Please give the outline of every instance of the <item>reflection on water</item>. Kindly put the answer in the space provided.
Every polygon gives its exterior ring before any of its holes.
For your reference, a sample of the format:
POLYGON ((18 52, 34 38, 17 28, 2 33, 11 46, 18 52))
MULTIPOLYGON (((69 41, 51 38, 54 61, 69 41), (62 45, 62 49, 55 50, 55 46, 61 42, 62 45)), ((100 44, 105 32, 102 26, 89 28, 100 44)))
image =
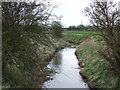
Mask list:
POLYGON ((57 53, 56 56, 55 56, 47 67, 56 71, 57 73, 50 77, 53 77, 53 80, 49 80, 43 84, 43 87, 46 88, 88 88, 88 87, 84 82, 82 79, 82 78, 79 73, 80 70, 76 68, 79 68, 78 63, 78 61, 75 55, 75 53, 74 55, 76 49, 74 48, 66 48, 62 50, 57 53))
POLYGON ((53 58, 54 60, 53 59, 51 64, 56 65, 57 65, 57 66, 61 64, 62 57, 60 52, 58 52, 56 56, 53 58))
POLYGON ((47 67, 51 69, 57 71, 55 72, 60 72, 60 66, 62 62, 62 54, 60 50, 52 60, 48 66, 47 67))

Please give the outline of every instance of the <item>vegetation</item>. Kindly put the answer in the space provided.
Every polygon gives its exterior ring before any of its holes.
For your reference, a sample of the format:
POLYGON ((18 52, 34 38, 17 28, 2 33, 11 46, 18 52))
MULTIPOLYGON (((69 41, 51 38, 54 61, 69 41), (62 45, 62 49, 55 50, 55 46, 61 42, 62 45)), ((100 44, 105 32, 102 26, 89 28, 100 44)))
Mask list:
POLYGON ((73 44, 79 44, 85 40, 88 36, 89 35, 78 35, 66 34, 68 35, 64 35, 64 40, 65 40, 70 43, 73 44))
POLYGON ((120 53, 119 49, 120 43, 120 39, 119 34, 120 36, 119 27, 119 23, 118 16, 119 12, 115 9, 115 5, 112 1, 108 0, 105 2, 99 2, 96 0, 96 2, 94 2, 89 6, 85 8, 85 13, 91 18, 91 22, 94 26, 97 31, 99 31, 100 36, 95 35, 90 38, 90 37, 77 47, 77 49, 76 53, 78 57, 80 62, 81 70, 80 72, 85 80, 91 88, 114 88, 119 89, 120 85, 120 63, 120 57, 119 53, 120 53))
POLYGON ((75 35, 98 35, 100 33, 96 31, 64 31, 63 34, 68 34, 73 35, 77 34, 75 35))
POLYGON ((110 0, 105 1, 107 2, 99 2, 96 0, 97 1, 93 3, 88 7, 86 7, 85 12, 90 18, 91 16, 91 20, 92 24, 96 27, 96 29, 100 31, 103 38, 106 43, 106 46, 101 50, 98 52, 111 64, 111 68, 112 67, 114 71, 118 73, 118 76, 120 76, 120 48, 119 50, 120 42, 120 30, 119 32, 120 23, 118 19, 119 15, 120 12, 115 8, 116 4, 115 4, 110 0))
POLYGON ((92 88, 114 88, 118 87, 118 81, 117 83, 118 78, 117 74, 115 74, 113 70, 112 70, 110 65, 109 62, 99 55, 98 50, 102 49, 101 48, 97 43, 99 42, 100 44, 101 40, 100 42, 100 38, 99 36, 93 37, 94 36, 90 37, 79 45, 77 48, 76 54, 79 59, 80 64, 81 68, 80 72, 84 79, 87 84, 92 88), (95 41, 93 40, 96 39, 95 41))
POLYGON ((80 44, 81 43, 89 37, 87 36, 99 34, 97 32, 89 31, 65 31, 64 30, 63 35, 64 40, 65 40, 70 43, 76 44, 80 44))
POLYGON ((67 28, 65 28, 69 31, 94 31, 94 26, 90 25, 86 25, 86 26, 81 24, 77 26, 70 26, 67 28))
POLYGON ((2 76, 3 88, 8 87, 18 87, 16 88, 25 87, 39 87, 38 83, 42 85, 42 81, 46 80, 46 76, 53 71, 46 70, 45 67, 53 56, 57 50, 64 47, 69 45, 69 43, 74 44, 79 44, 76 53, 78 58, 79 58, 81 69, 80 73, 82 74, 88 84, 92 88, 119 88, 120 84, 120 46, 120 34, 119 30, 120 26, 120 23, 118 19, 119 12, 115 8, 115 4, 111 1, 107 0, 106 2, 96 2, 85 8, 85 12, 91 19, 93 26, 89 25, 87 26, 81 25, 75 26, 71 26, 64 31, 62 24, 58 21, 54 21, 53 16, 57 19, 56 15, 52 15, 52 11, 56 6, 52 5, 49 1, 45 0, 41 0, 39 4, 35 2, 19 2, 19 0, 16 2, 2 2, 2 37, 3 41, 2 54, 2 76), (48 23, 53 18, 53 22, 48 24, 48 23))
POLYGON ((61 23, 57 21, 53 21, 51 26, 52 34, 53 32, 53 37, 58 38, 62 38, 62 34, 64 30, 62 24, 61 23))
POLYGON ((44 1, 46 2, 41 2, 40 4, 36 4, 36 2, 2 2, 2 9, 3 9, 2 13, 3 17, 2 22, 3 26, 2 35, 3 42, 2 53, 2 75, 3 88, 8 87, 16 87, 18 88, 23 87, 21 88, 28 87, 34 87, 33 85, 35 84, 32 84, 38 80, 39 80, 39 84, 42 84, 43 81, 46 80, 46 75, 48 75, 48 70, 45 70, 44 68, 48 63, 49 59, 53 56, 57 49, 69 44, 65 42, 66 41, 55 39, 53 38, 51 33, 48 29, 49 27, 46 22, 47 22, 52 15, 51 12, 54 8, 55 7, 51 5, 50 2, 44 1))
POLYGON ((91 88, 117 88, 119 85, 120 81, 118 81, 118 76, 114 71, 109 62, 98 53, 98 51, 102 50, 102 47, 106 46, 106 43, 103 38, 100 34, 100 32, 96 31, 64 31, 63 36, 64 34, 64 39, 67 41, 71 42, 75 44, 79 44, 79 46, 77 46, 77 49, 76 54, 79 60, 79 65, 81 66, 80 71, 80 72, 83 77, 83 78, 85 81, 90 87, 91 88))

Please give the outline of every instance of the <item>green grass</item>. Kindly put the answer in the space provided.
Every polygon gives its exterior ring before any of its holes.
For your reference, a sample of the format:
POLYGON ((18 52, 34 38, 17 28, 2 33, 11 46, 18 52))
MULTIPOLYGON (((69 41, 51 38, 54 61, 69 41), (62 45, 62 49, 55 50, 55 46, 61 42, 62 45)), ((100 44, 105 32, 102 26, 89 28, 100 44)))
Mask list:
POLYGON ((81 35, 85 34, 90 35, 95 35, 99 33, 95 31, 65 31, 62 33, 67 34, 73 34, 71 35, 76 34, 78 35, 83 34, 81 35))
POLYGON ((77 35, 67 34, 66 36, 65 34, 63 38, 65 38, 63 39, 71 43, 78 44, 79 44, 85 40, 87 37, 88 39, 88 35, 77 35))
POLYGON ((65 31, 64 30, 63 35, 64 40, 68 41, 68 42, 76 44, 80 44, 81 43, 85 40, 90 36, 92 35, 96 35, 97 33, 98 32, 90 31, 65 31))
POLYGON ((65 31, 64 30, 63 35, 64 40, 68 41, 68 42, 76 44, 80 44, 81 43, 85 40, 90 36, 98 36, 99 34, 99 32, 95 31, 65 31))
POLYGON ((83 60, 83 62, 82 62, 85 66, 82 68, 80 69, 83 71, 83 75, 87 76, 89 78, 89 82, 88 82, 91 87, 102 88, 113 88, 117 87, 117 76, 113 71, 109 69, 110 65, 108 61, 107 63, 107 60, 103 59, 97 52, 100 48, 101 50, 101 48, 97 46, 97 45, 93 40, 93 38, 89 38, 89 39, 80 44, 77 48, 77 51, 76 52, 78 56, 81 59, 79 60, 83 60))

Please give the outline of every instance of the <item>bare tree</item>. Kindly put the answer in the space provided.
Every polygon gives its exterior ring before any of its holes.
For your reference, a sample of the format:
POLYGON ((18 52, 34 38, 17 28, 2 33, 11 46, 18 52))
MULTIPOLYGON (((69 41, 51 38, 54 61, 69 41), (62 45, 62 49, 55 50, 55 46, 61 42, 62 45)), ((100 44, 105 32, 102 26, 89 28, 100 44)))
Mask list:
POLYGON ((95 1, 97 2, 94 2, 84 9, 84 11, 88 17, 89 16, 92 19, 90 20, 92 24, 96 27, 96 29, 100 31, 102 36, 104 39, 106 43, 106 48, 104 50, 100 51, 100 53, 107 61, 108 59, 108 61, 117 73, 119 73, 120 76, 120 24, 118 19, 119 15, 119 13, 117 9, 116 8, 116 4, 114 4, 111 0, 107 0, 104 2, 98 2, 98 0, 95 1))
POLYGON ((12 27, 18 25, 32 25, 38 23, 36 24, 46 23, 49 19, 49 18, 53 16, 52 14, 51 14, 54 9, 55 7, 56 9, 56 5, 52 5, 49 1, 44 1, 44 2, 42 1, 37 4, 36 2, 21 2, 17 1, 19 2, 2 2, 2 10, 3 8, 2 13, 3 19, 2 23, 3 21, 3 26, 5 25, 6 28, 8 26, 6 25, 11 25, 12 27))

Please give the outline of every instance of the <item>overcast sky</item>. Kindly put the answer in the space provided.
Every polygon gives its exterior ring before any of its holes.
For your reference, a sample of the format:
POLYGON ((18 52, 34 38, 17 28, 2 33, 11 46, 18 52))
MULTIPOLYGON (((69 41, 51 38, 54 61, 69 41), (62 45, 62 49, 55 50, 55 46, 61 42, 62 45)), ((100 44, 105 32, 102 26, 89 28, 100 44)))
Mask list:
MULTIPOLYGON (((82 12, 85 7, 89 5, 89 3, 93 1, 94 0, 55 0, 56 2, 59 6, 58 8, 54 9, 53 13, 54 13, 59 16, 62 15, 63 16, 61 20, 62 24, 66 27, 73 25, 81 25, 79 24, 89 25, 90 24, 88 16, 87 18, 83 12, 82 12)), ((120 0, 113 0, 116 1, 120 1, 120 0)))

